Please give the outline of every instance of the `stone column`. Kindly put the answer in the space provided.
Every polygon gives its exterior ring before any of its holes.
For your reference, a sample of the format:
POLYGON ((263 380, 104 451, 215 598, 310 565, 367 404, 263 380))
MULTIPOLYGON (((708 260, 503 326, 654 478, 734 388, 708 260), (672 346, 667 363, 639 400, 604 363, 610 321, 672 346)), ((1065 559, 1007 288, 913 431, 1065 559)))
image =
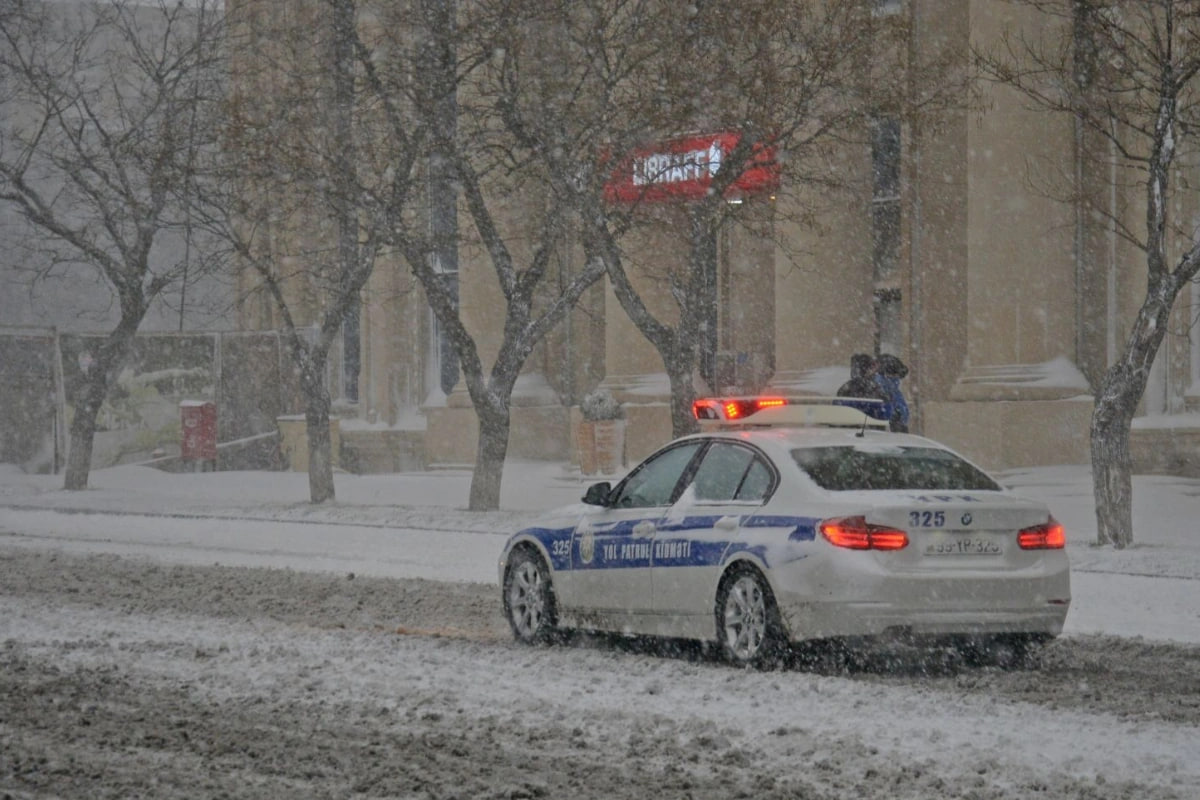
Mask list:
MULTIPOLYGON (((952 157, 956 148, 931 139, 922 147, 920 168, 922 215, 914 260, 930 300, 921 320, 919 364, 959 370, 947 397, 940 392, 945 375, 925 376, 930 395, 953 401, 927 404, 923 429, 991 467, 1084 461, 1087 453, 1088 384, 1074 363, 1076 344, 1075 216, 1072 206, 1062 200, 1073 188, 1073 130, 1070 116, 1036 111, 1014 89, 983 83, 983 110, 967 115, 964 126, 954 129, 954 142, 963 147, 961 160, 952 157), (961 291, 954 236, 942 240, 938 217, 956 222, 948 229, 965 231, 965 296, 956 303, 932 285, 940 277, 961 291), (945 324, 928 317, 942 309, 951 316, 945 324), (963 333, 966 345, 961 362, 954 362, 963 333), (941 170, 935 160, 945 157, 950 162, 941 170)), ((968 20, 932 16, 933 6, 924 5, 930 36, 943 27, 943 41, 961 41, 985 49, 995 46, 1007 28, 1051 32, 1047 25, 1058 23, 1025 7, 972 1, 968 20), (969 22, 969 39, 963 39, 962 22, 969 22)))
POLYGON ((869 167, 869 155, 864 148, 846 148, 839 169, 850 181, 841 192, 817 191, 800 186, 785 187, 778 195, 775 222, 777 245, 773 254, 775 371, 771 386, 780 391, 829 396, 849 377, 850 356, 856 352, 872 352, 874 325, 873 315, 870 211, 864 173, 869 167))

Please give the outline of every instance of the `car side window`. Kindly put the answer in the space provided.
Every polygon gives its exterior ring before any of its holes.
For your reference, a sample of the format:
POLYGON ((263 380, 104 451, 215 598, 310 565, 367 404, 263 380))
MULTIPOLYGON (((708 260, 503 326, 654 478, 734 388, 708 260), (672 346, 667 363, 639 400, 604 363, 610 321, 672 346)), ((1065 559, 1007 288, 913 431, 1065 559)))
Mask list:
POLYGON ((713 444, 705 454, 695 474, 693 485, 696 499, 702 501, 729 501, 734 498, 748 465, 753 458, 753 453, 747 449, 717 442, 713 444))
POLYGON ((756 501, 761 502, 765 500, 772 487, 773 481, 773 474, 769 467, 760 459, 755 459, 750 465, 735 498, 740 501, 756 501))
POLYGON ((632 473, 620 487, 618 497, 613 505, 617 508, 637 508, 669 505, 679 480, 702 442, 694 441, 670 449, 655 456, 632 473))
POLYGON ((706 453, 696 472, 693 484, 696 500, 709 502, 750 501, 761 501, 769 491, 772 481, 772 472, 757 454, 749 448, 733 444, 717 442, 713 444, 706 453))

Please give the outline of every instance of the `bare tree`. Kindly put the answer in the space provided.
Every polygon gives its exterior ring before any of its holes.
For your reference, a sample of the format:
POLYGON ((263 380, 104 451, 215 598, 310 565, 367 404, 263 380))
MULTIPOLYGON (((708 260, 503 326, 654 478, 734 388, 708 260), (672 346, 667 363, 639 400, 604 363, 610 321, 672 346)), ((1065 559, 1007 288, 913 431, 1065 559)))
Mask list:
MULTIPOLYGON (((360 69, 360 8, 354 0, 322 0, 293 7, 291 14, 279 14, 273 3, 248 0, 231 9, 231 52, 236 86, 228 111, 227 147, 219 167, 225 181, 198 200, 194 216, 232 252, 249 277, 243 281, 241 304, 262 304, 266 323, 281 330, 298 374, 306 422, 310 500, 318 504, 336 499, 330 429, 332 402, 329 372, 331 351, 340 340, 349 355, 357 352, 359 298, 384 244, 391 209, 406 207, 421 146, 421 132, 406 130, 403 142, 390 150, 387 165, 371 158, 389 129, 372 124, 375 118, 360 69)), ((352 372, 344 378, 352 384, 358 377, 352 372)))
POLYGON ((532 351, 603 274, 603 264, 594 260, 569 278, 556 282, 556 257, 566 249, 570 204, 549 183, 526 143, 512 139, 497 123, 499 96, 487 81, 488 66, 504 46, 498 36, 515 18, 508 5, 474 4, 460 13, 454 2, 420 0, 415 5, 416 27, 398 31, 402 38, 383 43, 391 53, 410 52, 417 80, 404 82, 384 70, 372 68, 374 50, 364 47, 364 70, 392 128, 385 141, 402 144, 414 124, 430 134, 430 175, 447 175, 471 223, 471 232, 493 270, 503 297, 503 327, 493 364, 485 366, 477 341, 460 316, 456 288, 439 266, 439 254, 446 251, 445 236, 457 236, 457 225, 422 225, 405 216, 405 208, 391 201, 389 242, 404 256, 458 358, 467 390, 480 423, 477 454, 469 495, 470 510, 497 509, 509 439, 512 393, 522 368, 532 351))
MULTIPOLYGON (((417 0, 358 12, 356 129, 369 123, 371 132, 351 137, 362 165, 388 166, 345 184, 357 187, 359 242, 383 243, 406 258, 457 358, 481 425, 470 508, 496 508, 508 441, 512 392, 527 357, 587 289, 607 271, 634 310, 641 301, 626 286, 619 238, 642 221, 632 208, 617 210, 605 201, 605 181, 620 160, 668 133, 692 127, 736 130, 740 138, 726 153, 710 194, 691 207, 695 262, 705 268, 679 275, 679 297, 686 308, 680 330, 640 313, 666 354, 677 389, 679 416, 690 424, 690 382, 695 362, 695 331, 703 324, 718 224, 730 211, 723 195, 769 147, 816 154, 845 135, 846 121, 864 117, 845 96, 871 82, 851 69, 881 45, 860 29, 872 20, 867 4, 854 4, 853 15, 832 9, 825 16, 764 0, 738 13, 703 8, 685 47, 676 43, 679 14, 668 4, 643 0, 592 0, 569 4, 523 0, 481 0, 460 6, 444 0, 417 0), (476 337, 460 316, 455 283, 444 267, 449 245, 461 239, 477 247, 494 271, 503 306, 503 327, 494 363, 485 366, 476 337), (417 179, 453 193, 448 213, 464 210, 469 227, 444 216, 448 207, 417 202, 411 190, 417 179), (579 232, 586 252, 582 271, 557 282, 555 263, 579 232), (388 219, 386 235, 373 227, 380 218, 388 219), (772 116, 766 109, 785 109, 793 116, 772 116), (704 97, 690 94, 698 84, 704 97)), ((264 142, 303 140, 301 147, 314 146, 298 113, 265 127, 264 142)), ((311 155, 286 159, 286 192, 303 191, 307 165, 321 161, 311 155)), ((303 99, 270 86, 259 89, 291 106, 300 107, 303 99)), ((279 258, 263 267, 276 271, 280 297, 289 292, 279 258)), ((312 282, 311 264, 296 271, 312 282)), ((263 161, 281 169, 278 156, 263 161)))
POLYGON ((691 412, 697 371, 710 382, 715 374, 717 248, 721 229, 729 225, 757 225, 761 236, 770 236, 759 202, 737 203, 756 187, 764 197, 796 187, 845 186, 855 179, 830 168, 836 149, 865 147, 870 114, 902 110, 901 69, 880 67, 880 61, 899 60, 905 51, 902 22, 874 16, 871 3, 791 3, 769 0, 735 4, 696 2, 682 7, 652 2, 594 0, 565 6, 529 2, 525 7, 572 47, 554 65, 556 92, 573 100, 571 106, 546 100, 546 63, 535 48, 507 46, 503 51, 504 124, 538 155, 558 189, 572 199, 587 256, 604 263, 618 302, 661 356, 670 384, 673 434, 691 433, 696 424, 691 412), (675 307, 653 310, 635 287, 624 246, 630 234, 647 229, 679 242, 687 257, 675 268, 639 268, 666 287, 675 307), (672 173, 681 168, 700 179, 690 181, 698 191, 657 204, 672 173), (612 181, 620 170, 639 172, 641 191, 613 198, 612 181), (582 128, 590 134, 589 147, 566 147, 558 132, 582 128), (580 126, 579 107, 598 109, 580 126), (706 140, 686 152, 690 139, 706 140))
MULTIPOLYGON (((1083 169, 1093 173, 1115 165, 1144 194, 1145 212, 1140 232, 1114 209, 1084 195, 1074 198, 1145 254, 1146 292, 1121 348, 1097 385, 1090 434, 1098 542, 1122 548, 1132 543, 1132 462, 1129 445, 1132 420, 1143 397, 1154 360, 1169 329, 1170 313, 1181 291, 1200 272, 1200 231, 1188 220, 1173 218, 1173 196, 1192 189, 1172 182, 1177 164, 1195 154, 1200 140, 1200 82, 1200 4, 1192 0, 1126 0, 1122 3, 1075 0, 1068 4, 1026 0, 1025 5, 1047 15, 1057 36, 1034 36, 1012 31, 997 51, 977 54, 985 76, 1017 89, 1043 109, 1073 116, 1078 127, 1110 145, 1080 154, 1083 169), (1172 260, 1168 253, 1176 246, 1182 254, 1172 260)), ((1098 270, 1100 265, 1083 265, 1085 269, 1098 270)))
POLYGON ((306 401, 312 499, 317 503, 334 497, 328 458, 329 393, 325 375, 329 351, 339 332, 352 336, 345 324, 379 256, 386 250, 399 254, 411 268, 457 358, 480 423, 479 447, 469 500, 471 509, 496 509, 508 441, 512 391, 528 355, 604 270, 599 263, 551 291, 548 287, 563 240, 564 206, 547 200, 520 156, 497 157, 497 139, 488 133, 483 101, 464 108, 458 92, 477 77, 479 57, 457 55, 464 38, 487 35, 474 21, 461 26, 455 3, 425 0, 373 8, 350 0, 324 0, 303 6, 315 17, 280 18, 258 0, 247 0, 234 11, 240 32, 233 47, 239 91, 232 108, 229 202, 209 201, 206 217, 256 278, 251 292, 269 298, 271 317, 289 339, 306 401), (457 251, 459 233, 456 212, 460 199, 473 224, 473 233, 494 268, 505 299, 505 324, 495 363, 485 368, 476 340, 459 315, 457 288, 445 261, 457 251), (513 196, 537 197, 532 243, 516 252, 504 231, 513 196), (249 40, 266 44, 250 50, 249 40))
POLYGON ((64 485, 68 489, 87 488, 97 414, 129 350, 134 335, 154 300, 180 278, 184 263, 161 260, 161 243, 185 227, 185 195, 194 182, 195 154, 215 147, 215 129, 193 121, 214 119, 223 94, 222 17, 214 3, 161 0, 155 4, 118 1, 74 4, 9 2, 0 16, 0 62, 4 83, 0 137, 0 196, 47 238, 43 246, 55 251, 58 260, 100 276, 115 296, 121 317, 94 357, 74 407, 64 485))

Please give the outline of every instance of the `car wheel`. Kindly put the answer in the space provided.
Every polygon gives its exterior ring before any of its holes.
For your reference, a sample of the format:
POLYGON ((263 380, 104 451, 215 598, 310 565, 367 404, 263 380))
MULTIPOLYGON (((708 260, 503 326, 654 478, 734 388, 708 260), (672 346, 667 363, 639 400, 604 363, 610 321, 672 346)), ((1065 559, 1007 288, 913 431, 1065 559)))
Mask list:
POLYGON ((513 553, 506 571, 503 590, 504 611, 517 641, 530 644, 550 641, 556 624, 556 609, 548 571, 542 559, 537 554, 521 548, 513 553))
POLYGON ((1036 669, 1040 667, 1043 647, 1049 639, 1045 636, 1026 634, 1013 634, 1005 637, 1001 637, 995 652, 995 664, 1003 670, 1023 670, 1036 669))
POLYGON ((1037 668, 1040 663, 1040 652, 1046 638, 1025 634, 1007 634, 983 637, 970 637, 960 644, 959 649, 967 665, 975 667, 997 667, 1004 670, 1019 670, 1037 668))
POLYGON ((763 668, 777 665, 783 654, 785 641, 777 607, 770 589, 760 572, 751 566, 735 566, 721 582, 716 599, 716 618, 718 638, 724 658, 736 665, 763 668))

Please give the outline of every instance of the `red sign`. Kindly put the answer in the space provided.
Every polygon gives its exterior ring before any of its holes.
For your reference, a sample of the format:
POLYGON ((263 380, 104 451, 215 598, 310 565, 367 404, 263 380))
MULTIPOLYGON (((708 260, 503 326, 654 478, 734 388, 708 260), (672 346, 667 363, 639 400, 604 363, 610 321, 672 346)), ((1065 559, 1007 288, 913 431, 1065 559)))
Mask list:
MULTIPOLYGON (((712 181, 740 140, 741 135, 734 131, 669 140, 650 147, 637 149, 616 168, 603 189, 607 202, 665 202, 703 198, 708 194, 712 181)), ((781 172, 772 145, 760 144, 755 146, 741 173, 730 185, 726 192, 726 197, 778 189, 781 172)))
POLYGON ((217 457, 217 423, 216 406, 213 402, 199 401, 184 401, 180 404, 182 429, 181 458, 189 461, 194 460, 215 461, 217 457))

